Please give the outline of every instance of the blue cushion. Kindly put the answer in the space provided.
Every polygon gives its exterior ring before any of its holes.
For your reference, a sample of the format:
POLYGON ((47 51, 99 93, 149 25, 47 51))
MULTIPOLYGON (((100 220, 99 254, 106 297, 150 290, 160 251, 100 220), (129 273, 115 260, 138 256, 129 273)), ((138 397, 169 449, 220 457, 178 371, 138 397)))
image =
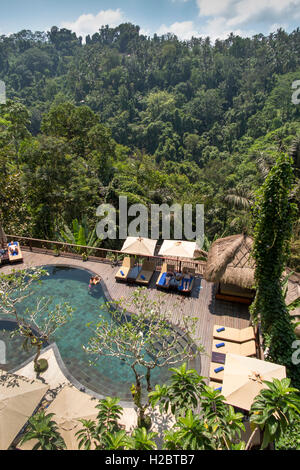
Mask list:
POLYGON ((225 346, 225 343, 224 342, 216 344, 216 347, 219 348, 225 346))
POLYGON ((220 332, 225 331, 225 327, 221 327, 216 330, 218 332, 220 332))
POLYGON ((220 372, 224 370, 224 367, 222 366, 219 367, 214 369, 215 374, 216 373, 220 372))
POLYGON ((158 284, 159 285, 163 286, 164 285, 166 281, 166 276, 167 274, 168 273, 164 272, 161 277, 158 284))
POLYGON ((145 280, 145 277, 142 273, 140 277, 141 277, 141 279, 145 280))
POLYGON ((121 270, 120 272, 122 276, 124 276, 124 272, 121 270))
POLYGON ((193 278, 192 276, 190 279, 185 279, 183 278, 180 285, 178 286, 178 290, 183 290, 183 286, 185 282, 186 288, 189 288, 192 282, 193 278))

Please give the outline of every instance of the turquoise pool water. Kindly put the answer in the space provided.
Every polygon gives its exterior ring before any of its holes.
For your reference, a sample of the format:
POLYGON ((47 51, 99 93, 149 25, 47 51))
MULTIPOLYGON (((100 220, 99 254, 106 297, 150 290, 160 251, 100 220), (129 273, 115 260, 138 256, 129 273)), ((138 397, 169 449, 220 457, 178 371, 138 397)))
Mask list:
MULTIPOLYGON (((53 335, 51 342, 56 342, 63 360, 70 373, 84 386, 102 395, 109 396, 117 396, 123 400, 131 400, 130 386, 134 381, 134 375, 130 367, 115 358, 100 356, 95 366, 90 366, 88 361, 93 358, 83 350, 82 346, 87 344, 94 331, 86 325, 90 322, 95 323, 100 316, 108 319, 112 319, 105 305, 107 300, 101 286, 97 286, 92 295, 88 288, 89 281, 91 274, 86 270, 62 266, 45 266, 44 268, 49 272, 49 276, 45 276, 42 283, 34 285, 34 294, 25 300, 18 308, 20 313, 36 304, 36 299, 42 297, 51 298, 51 306, 67 301, 75 310, 70 321, 53 335)), ((25 356, 30 357, 22 349, 20 340, 16 338, 10 341, 10 346, 7 351, 7 361, 15 367, 25 360, 25 356)), ((168 368, 157 368, 152 373, 152 387, 157 383, 164 384, 170 375, 168 368)), ((34 353, 31 351, 30 356, 34 353)))

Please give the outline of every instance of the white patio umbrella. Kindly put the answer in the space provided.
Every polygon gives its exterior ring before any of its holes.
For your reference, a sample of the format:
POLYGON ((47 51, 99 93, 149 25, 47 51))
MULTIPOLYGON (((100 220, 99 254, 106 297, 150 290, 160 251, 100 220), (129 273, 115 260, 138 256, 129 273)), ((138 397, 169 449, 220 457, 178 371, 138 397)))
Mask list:
MULTIPOLYGON (((65 385, 63 389, 58 393, 56 397, 47 409, 45 414, 54 413, 52 420, 57 423, 58 431, 64 440, 65 441, 67 450, 78 450, 78 442, 76 434, 79 430, 83 429, 83 424, 78 420, 82 419, 96 421, 99 410, 95 407, 99 402, 99 400, 85 393, 80 391, 72 385, 65 385)), ((120 424, 126 427, 136 425, 136 414, 133 409, 124 408, 123 414, 120 418, 120 424)), ((31 440, 19 447, 23 450, 29 450, 33 448, 36 442, 35 440, 31 440)))
POLYGON ((80 391, 74 387, 70 386, 65 386, 60 392, 48 408, 46 413, 54 413, 53 420, 58 424, 58 429, 66 444, 68 450, 73 450, 78 449, 78 442, 76 437, 75 433, 84 427, 78 419, 88 419, 95 420, 99 411, 95 408, 98 403, 98 401, 94 399, 89 395, 80 391))
POLYGON ((8 449, 12 442, 26 423, 33 413, 48 389, 48 386, 41 382, 24 377, 0 371, 0 450, 4 450, 8 449))
POLYGON ((225 363, 222 390, 222 395, 224 395, 228 404, 247 410, 250 410, 252 403, 261 390, 268 387, 262 381, 272 381, 273 378, 282 379, 286 377, 286 370, 284 366, 257 359, 227 353, 225 363))
POLYGON ((121 250, 121 252, 135 255, 146 256, 153 256, 157 242, 157 240, 149 239, 150 238, 136 237, 128 237, 125 241, 121 250))
POLYGON ((159 252, 160 256, 168 257, 189 258, 194 258, 195 252, 197 248, 196 242, 192 242, 175 240, 165 240, 162 245, 159 252))
MULTIPOLYGON (((78 450, 78 443, 75 433, 83 428, 83 424, 78 419, 95 420, 99 411, 95 407, 98 403, 98 401, 87 394, 80 391, 74 387, 66 384, 63 389, 58 393, 56 397, 45 412, 47 414, 54 413, 52 419, 57 425, 59 434, 61 435, 65 442, 68 450, 78 450)), ((19 448, 22 450, 30 450, 33 448, 37 441, 33 439, 26 442, 19 448)))

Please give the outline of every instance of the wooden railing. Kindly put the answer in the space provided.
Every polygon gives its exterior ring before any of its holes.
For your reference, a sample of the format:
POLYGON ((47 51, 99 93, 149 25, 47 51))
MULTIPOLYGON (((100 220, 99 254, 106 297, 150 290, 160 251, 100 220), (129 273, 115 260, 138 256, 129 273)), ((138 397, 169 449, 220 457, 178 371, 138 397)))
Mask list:
MULTIPOLYGON (((73 244, 62 242, 46 240, 30 238, 16 235, 7 235, 8 241, 18 241, 20 244, 22 249, 37 253, 45 254, 60 255, 66 257, 81 259, 84 253, 87 255, 89 260, 97 262, 108 263, 121 264, 123 258, 128 255, 118 250, 99 248, 73 244)), ((163 262, 176 265, 176 269, 179 270, 183 267, 194 269, 196 274, 203 275, 206 264, 206 261, 193 260, 182 258, 176 258, 156 256, 148 256, 146 258, 155 262, 156 268, 158 271, 160 269, 163 262)), ((136 256, 136 258, 145 258, 145 256, 136 256)))

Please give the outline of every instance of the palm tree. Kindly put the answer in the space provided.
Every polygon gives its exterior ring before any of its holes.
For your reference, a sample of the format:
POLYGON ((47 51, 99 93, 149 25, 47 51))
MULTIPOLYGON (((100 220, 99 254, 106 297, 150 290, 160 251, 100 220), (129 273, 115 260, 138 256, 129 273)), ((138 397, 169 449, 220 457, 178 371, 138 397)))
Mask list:
POLYGON ((268 153, 264 151, 258 151, 254 152, 252 156, 255 160, 256 165, 263 180, 266 178, 270 170, 274 164, 274 158, 272 155, 276 152, 276 148, 275 147, 267 149, 269 153, 268 153))
POLYGON ((46 415, 44 409, 35 415, 30 418, 28 427, 20 442, 21 445, 30 440, 37 440, 32 450, 63 450, 67 447, 63 439, 59 433, 56 422, 51 420, 54 415, 52 412, 46 415))
POLYGON ((225 198, 226 203, 231 207, 235 209, 242 210, 250 210, 250 208, 253 202, 253 196, 254 198, 253 192, 249 190, 250 189, 243 187, 239 187, 241 188, 234 188, 228 192, 225 198))
POLYGON ((247 188, 243 187, 238 187, 230 190, 225 197, 225 203, 232 209, 238 211, 237 215, 234 217, 230 223, 230 228, 236 232, 240 232, 249 233, 251 226, 251 208, 254 201, 254 195, 252 191, 247 188))

